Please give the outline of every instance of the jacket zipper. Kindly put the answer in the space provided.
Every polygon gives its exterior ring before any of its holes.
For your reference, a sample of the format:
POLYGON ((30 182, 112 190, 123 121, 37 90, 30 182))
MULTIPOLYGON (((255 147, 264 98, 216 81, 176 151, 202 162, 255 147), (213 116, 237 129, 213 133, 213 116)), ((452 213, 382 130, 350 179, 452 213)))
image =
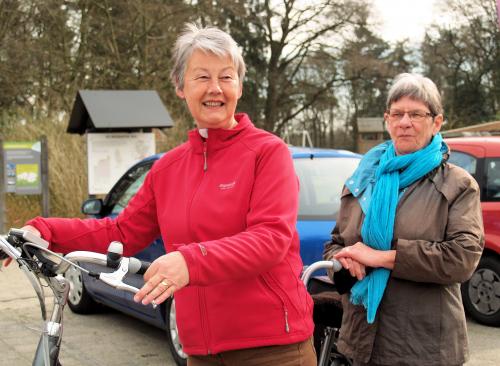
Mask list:
POLYGON ((204 162, 204 166, 203 170, 206 171, 207 171, 208 167, 207 158, 207 143, 205 140, 203 143, 203 150, 204 162))
MULTIPOLYGON (((208 356, 212 353, 210 347, 211 342, 211 338, 210 331, 208 327, 208 319, 205 298, 205 293, 203 289, 198 289, 198 303, 200 311, 201 323, 200 324, 207 353, 208 356)), ((192 205, 198 192, 202 184, 204 179, 204 175, 202 175, 197 187, 192 196, 188 206, 187 215, 187 221, 189 230, 191 231, 191 225, 190 214, 192 205)), ((203 140, 203 156, 204 160, 203 167, 204 172, 208 169, 207 160, 207 142, 203 140)), ((200 247, 204 255, 206 255, 203 251, 204 247, 200 247)))
POLYGON ((261 277, 266 285, 274 295, 278 297, 282 305, 283 313, 284 313, 285 329, 286 333, 290 333, 290 329, 288 321, 288 311, 283 298, 272 286, 263 274, 261 277))

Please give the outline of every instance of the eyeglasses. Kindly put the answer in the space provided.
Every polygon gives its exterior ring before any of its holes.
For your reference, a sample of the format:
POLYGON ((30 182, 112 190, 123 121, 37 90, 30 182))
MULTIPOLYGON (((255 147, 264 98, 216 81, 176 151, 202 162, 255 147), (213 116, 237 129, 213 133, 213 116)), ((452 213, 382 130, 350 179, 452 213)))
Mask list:
POLYGON ((434 117, 436 116, 432 113, 423 111, 407 111, 407 112, 399 110, 389 110, 387 113, 388 117, 388 121, 391 123, 399 122, 404 118, 405 114, 408 114, 408 116, 411 122, 415 123, 419 123, 424 121, 427 117, 434 117))

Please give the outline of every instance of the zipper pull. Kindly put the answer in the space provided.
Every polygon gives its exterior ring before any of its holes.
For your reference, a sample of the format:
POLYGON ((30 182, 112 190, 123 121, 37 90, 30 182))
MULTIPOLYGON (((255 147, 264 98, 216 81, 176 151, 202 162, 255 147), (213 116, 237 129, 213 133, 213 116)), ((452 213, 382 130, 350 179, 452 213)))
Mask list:
POLYGON ((203 143, 203 148, 204 164, 204 171, 207 171, 208 166, 207 161, 207 144, 205 140, 203 143))
POLYGON ((285 329, 286 333, 289 333, 290 331, 288 320, 288 313, 286 308, 284 308, 285 322, 285 329))

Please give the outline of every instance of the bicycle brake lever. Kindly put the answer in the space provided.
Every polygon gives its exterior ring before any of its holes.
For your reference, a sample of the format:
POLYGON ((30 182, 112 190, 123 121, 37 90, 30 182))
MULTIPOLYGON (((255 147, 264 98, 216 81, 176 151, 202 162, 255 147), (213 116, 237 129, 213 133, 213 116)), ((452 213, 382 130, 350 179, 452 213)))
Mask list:
POLYGON ((120 290, 124 290, 136 294, 139 290, 138 288, 123 283, 123 279, 128 272, 129 266, 129 262, 130 262, 129 258, 123 257, 118 268, 115 272, 109 273, 103 273, 99 274, 99 279, 110 286, 120 290))

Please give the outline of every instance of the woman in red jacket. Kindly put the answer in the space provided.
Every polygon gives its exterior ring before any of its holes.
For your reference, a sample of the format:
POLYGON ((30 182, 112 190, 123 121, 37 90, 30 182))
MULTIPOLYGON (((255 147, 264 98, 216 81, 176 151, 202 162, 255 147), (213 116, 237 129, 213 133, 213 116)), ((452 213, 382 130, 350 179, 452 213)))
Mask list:
POLYGON ((199 28, 188 24, 186 30, 177 40, 173 55, 174 66, 171 76, 178 96, 184 99, 197 127, 189 133, 188 141, 165 154, 152 168, 140 190, 116 219, 90 219, 34 218, 26 227, 50 241, 52 249, 65 253, 83 249, 104 252, 111 241, 118 240, 124 243, 126 255, 134 255, 161 234, 168 254, 156 259, 144 276, 145 284, 135 297, 137 302, 160 304, 171 295, 175 295, 179 333, 184 352, 189 355, 188 365, 316 365, 316 358, 311 339, 313 329, 311 300, 300 279, 302 264, 299 253, 299 239, 295 228, 298 205, 298 183, 288 148, 279 138, 254 126, 246 114, 235 114, 238 100, 241 96, 245 65, 236 43, 227 33, 215 28, 199 28))

